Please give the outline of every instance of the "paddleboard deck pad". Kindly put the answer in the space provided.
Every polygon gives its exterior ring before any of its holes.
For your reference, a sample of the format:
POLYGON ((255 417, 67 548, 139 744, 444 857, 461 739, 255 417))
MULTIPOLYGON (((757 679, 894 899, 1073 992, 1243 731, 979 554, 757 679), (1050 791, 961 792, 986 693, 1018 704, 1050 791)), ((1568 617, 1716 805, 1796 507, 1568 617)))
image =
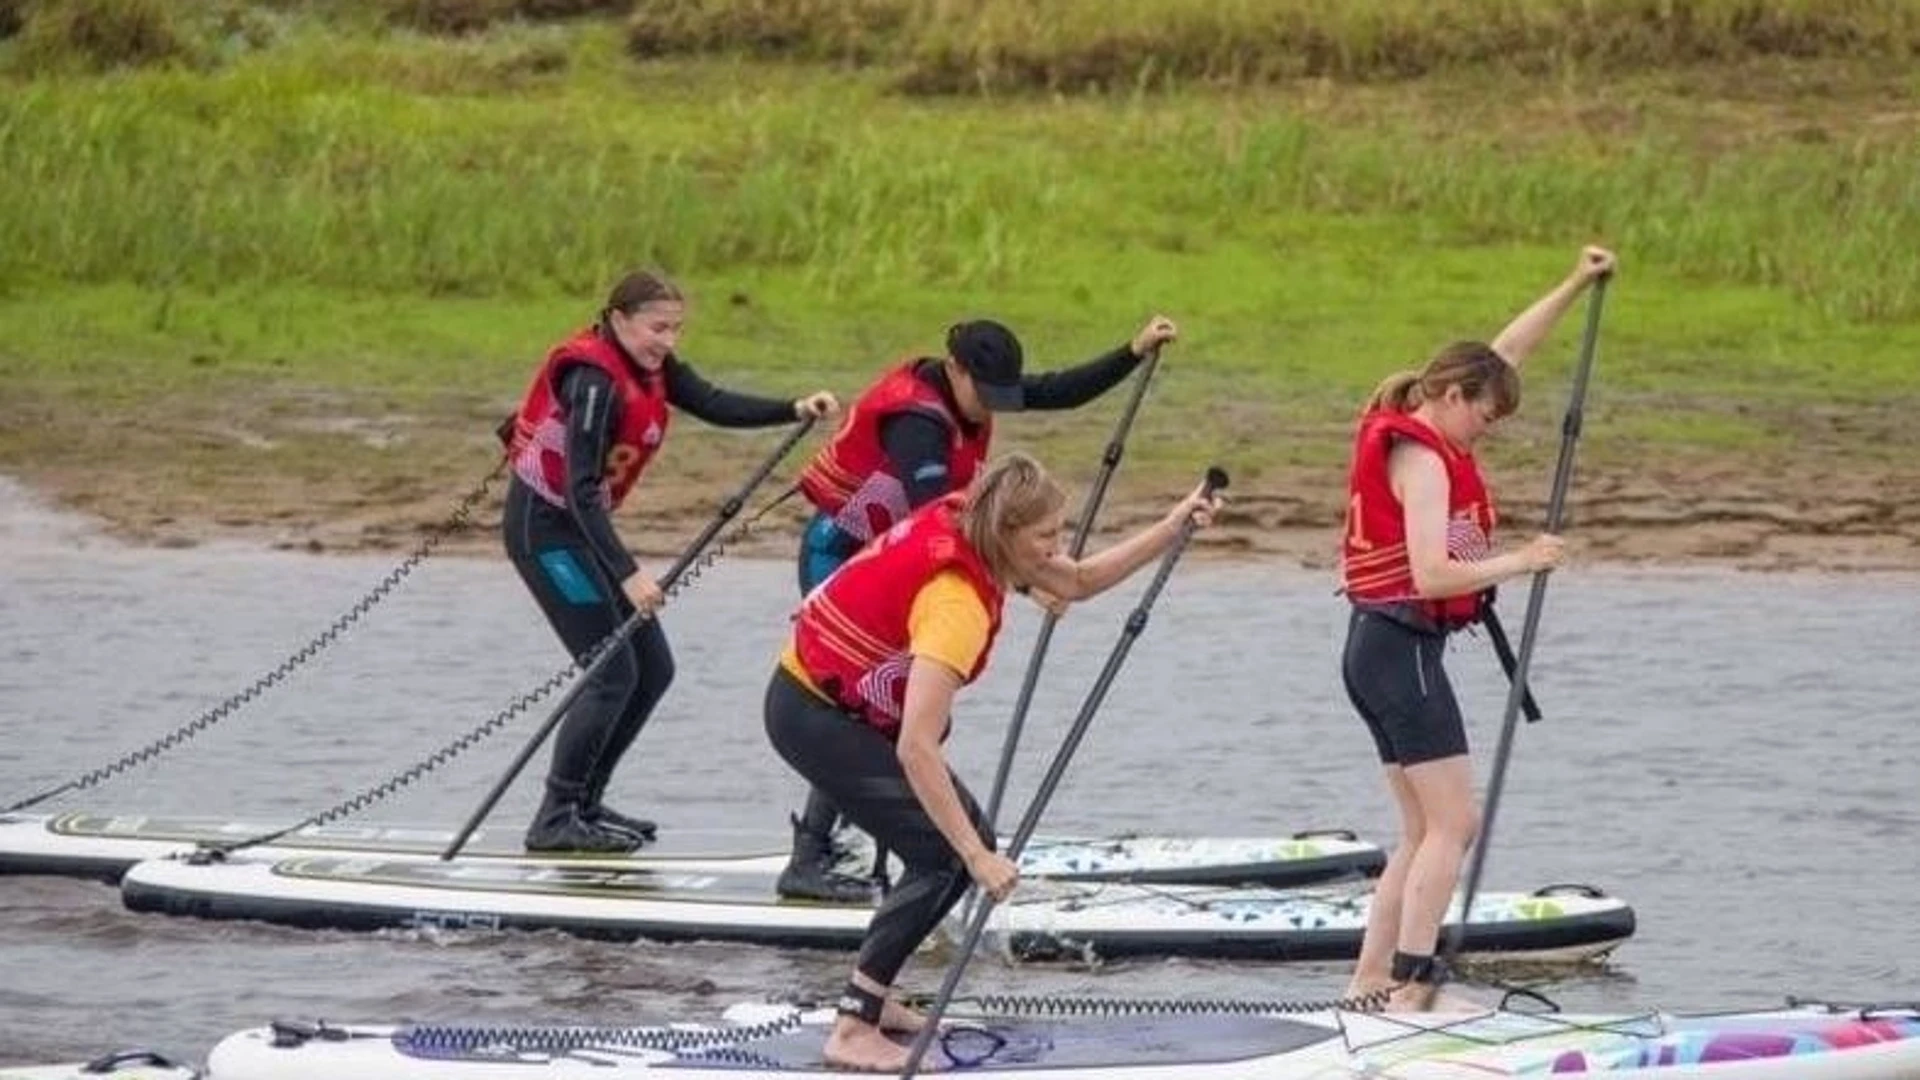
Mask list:
MULTIPOLYGON (((773 874, 710 873, 550 865, 499 860, 384 859, 329 855, 270 860, 242 856, 223 861, 150 860, 129 869, 121 884, 124 902, 134 910, 219 919, 250 919, 315 929, 554 930, 609 940, 720 940, 784 946, 857 948, 871 916, 871 907, 784 900, 775 895, 773 874)), ((1014 960, 1181 956, 1281 960, 1336 960, 1357 957, 1370 897, 1364 885, 1288 890, 1056 882, 1025 882, 1010 901, 997 906, 987 928, 990 942, 1014 960)), ((1615 948, 1634 931, 1634 912, 1620 899, 1583 887, 1551 887, 1527 894, 1489 893, 1477 897, 1464 944, 1467 956, 1552 960, 1588 960, 1615 948)))
MULTIPOLYGON (((1208 837, 1124 836, 1107 838, 1043 837, 1031 842, 1019 865, 1024 876, 1083 881, 1290 886, 1377 875, 1384 866, 1385 852, 1345 830, 1308 830, 1283 837, 1208 837)), ((200 844, 233 844, 283 828, 266 822, 239 822, 210 817, 176 817, 75 812, 59 815, 0 815, 0 873, 72 876, 115 882, 136 862, 189 853, 200 844)), ((577 855, 531 856, 520 847, 518 832, 478 830, 462 850, 460 858, 669 870, 779 873, 789 856, 781 838, 741 831, 663 828, 658 841, 627 857, 577 855)), ((272 846, 253 849, 276 857, 329 854, 387 857, 437 857, 453 840, 452 830, 400 826, 339 824, 301 829, 272 846)), ((865 873, 873 854, 861 835, 849 829, 840 871, 865 873)))
MULTIPOLYGON (((1332 1080, 1357 1077, 1445 1080, 1597 1073, 1623 1080, 1879 1080, 1914 1076, 1920 1069, 1920 1019, 1911 1007, 1846 1010, 1803 1007, 1775 1011, 1699 1014, 1569 1015, 1499 1010, 1469 1015, 1412 1014, 1171 1012, 1073 1016, 967 1016, 945 1025, 925 1063, 932 1068, 1051 1080, 1198 1077, 1250 1080, 1332 1080)), ((280 1024, 230 1035, 213 1049, 207 1067, 218 1080, 327 1080, 363 1076, 407 1080, 498 1080, 653 1074, 678 1080, 747 1080, 833 1071, 820 1057, 831 1013, 778 1006, 738 1006, 728 1011, 729 1025, 614 1029, 280 1024)))

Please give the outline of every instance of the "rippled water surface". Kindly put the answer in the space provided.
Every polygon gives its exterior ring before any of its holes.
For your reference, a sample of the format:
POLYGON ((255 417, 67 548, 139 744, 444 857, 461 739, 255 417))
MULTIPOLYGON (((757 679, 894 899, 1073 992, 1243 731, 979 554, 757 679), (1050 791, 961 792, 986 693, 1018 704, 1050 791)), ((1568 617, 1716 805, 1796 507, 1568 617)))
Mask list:
MULTIPOLYGON (((1590 881, 1633 902, 1642 928, 1606 968, 1547 984, 1568 1007, 1766 1005, 1789 993, 1880 999, 1920 997, 1920 711, 1920 581, 1906 577, 1762 576, 1575 568, 1552 583, 1534 672, 1548 722, 1522 728, 1492 842, 1488 888, 1590 881)), ((611 945, 550 935, 362 936, 128 914, 107 886, 48 878, 0 878, 0 1063, 69 1059, 138 1043, 198 1059, 222 1034, 275 1017, 618 1021, 713 1015, 736 999, 834 992, 848 962, 840 955, 725 945, 611 945)), ((1048 829, 1252 834, 1341 825, 1388 843, 1393 821, 1364 730, 1346 709, 1335 666, 1344 613, 1327 576, 1277 566, 1189 562, 1179 568, 1045 817, 1048 829)), ((160 551, 123 548, 0 490, 0 805, 44 788, 172 731, 262 673, 327 625, 397 561, 394 557, 316 558, 235 548, 160 551)), ((296 820, 391 774, 482 721, 563 664, 560 650, 503 560, 431 560, 386 604, 288 683, 155 764, 51 806, 296 820)), ((612 802, 675 827, 714 826, 780 833, 801 788, 765 743, 757 707, 793 601, 789 565, 725 560, 668 613, 680 679, 615 779, 612 802)), ((1165 996, 1328 997, 1344 986, 1343 968, 1148 962, 1088 969, 984 963, 968 975, 971 989, 1165 996)), ((1145 576, 1075 611, 1056 637, 1010 802, 1022 806, 1117 637, 1145 576)), ((545 713, 539 707, 489 742, 366 813, 364 820, 457 825, 545 713)), ((988 677, 965 697, 950 748, 963 775, 984 794, 1038 619, 1017 609, 988 677)), ((1505 694, 1489 649, 1468 637, 1449 656, 1486 770, 1505 694)), ((541 760, 496 811, 495 825, 516 831, 530 812, 541 760)), ((1508 621, 1517 634, 1523 590, 1513 590, 1508 621)), ((907 980, 933 986, 923 964, 907 980)))

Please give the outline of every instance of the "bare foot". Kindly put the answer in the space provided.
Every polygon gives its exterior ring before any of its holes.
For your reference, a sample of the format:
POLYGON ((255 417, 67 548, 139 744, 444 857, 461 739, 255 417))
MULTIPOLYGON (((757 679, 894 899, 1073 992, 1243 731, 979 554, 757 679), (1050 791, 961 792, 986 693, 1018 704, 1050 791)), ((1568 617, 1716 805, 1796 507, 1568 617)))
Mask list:
MULTIPOLYGON (((830 1066, 851 1070, 898 1073, 905 1069, 910 1049, 892 1042, 878 1028, 851 1017, 842 1016, 837 1019, 823 1050, 823 1057, 830 1066)), ((938 1063, 929 1059, 923 1061, 921 1071, 937 1071, 938 1063)))
POLYGON ((1474 1013, 1488 1011, 1487 1007, 1455 993, 1442 991, 1437 984, 1407 983, 1394 990, 1387 1000, 1386 1011, 1405 1012, 1474 1013))
POLYGON ((1491 1007, 1483 1004, 1470 997, 1447 990, 1443 990, 1435 995, 1429 1007, 1433 1011, 1438 1013, 1459 1014, 1485 1013, 1491 1011, 1491 1007))
POLYGON ((1351 1011, 1380 1011, 1386 1004, 1395 984, 1388 980, 1362 980, 1357 978, 1348 985, 1342 1000, 1351 1011))
POLYGON ((880 1029, 885 1032, 916 1033, 926 1026, 927 1020, 925 1014, 908 1006, 896 999, 890 997, 884 1004, 879 1024, 880 1029))

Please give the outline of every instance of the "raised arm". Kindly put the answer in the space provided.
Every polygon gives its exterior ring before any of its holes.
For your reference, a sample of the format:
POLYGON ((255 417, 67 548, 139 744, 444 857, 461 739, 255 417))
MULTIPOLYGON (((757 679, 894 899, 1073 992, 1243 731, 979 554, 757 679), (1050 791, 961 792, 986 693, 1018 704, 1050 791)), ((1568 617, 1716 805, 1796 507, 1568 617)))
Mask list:
POLYGON ((1091 401, 1126 379, 1149 352, 1177 337, 1177 326, 1166 317, 1155 315, 1129 342, 1080 365, 1066 369, 1027 376, 1022 381, 1026 408, 1033 410, 1059 410, 1075 408, 1091 401))
POLYGON ((1204 484, 1181 500, 1158 522, 1092 555, 1076 560, 1058 552, 1041 565, 1026 584, 1063 600, 1076 601, 1094 596, 1119 583, 1164 552, 1179 535, 1183 524, 1190 519, 1202 527, 1209 525, 1220 503, 1219 496, 1206 494, 1204 484))
POLYGON ((1519 368, 1534 352, 1583 291, 1596 280, 1612 272, 1616 261, 1612 252, 1600 247, 1590 246, 1583 249, 1575 268, 1565 279, 1512 320, 1490 344, 1512 367, 1519 368))

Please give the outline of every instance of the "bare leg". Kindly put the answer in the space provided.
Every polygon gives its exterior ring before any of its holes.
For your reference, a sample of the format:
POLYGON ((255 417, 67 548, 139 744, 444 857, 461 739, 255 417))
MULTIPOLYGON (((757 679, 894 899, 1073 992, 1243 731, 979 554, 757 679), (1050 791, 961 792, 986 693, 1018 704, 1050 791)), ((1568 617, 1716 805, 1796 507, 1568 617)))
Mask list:
POLYGON ((1425 837, 1425 823, 1417 800, 1400 766, 1390 764, 1384 767, 1384 774, 1401 816, 1401 836, 1374 888, 1362 948, 1345 996, 1354 998, 1386 990, 1392 985, 1391 956, 1398 944, 1404 904, 1404 892, 1410 866, 1425 837))
MULTIPOLYGON (((1400 952, 1431 956, 1456 885, 1464 857, 1478 830, 1479 816, 1473 800, 1471 763, 1467 756, 1460 755, 1406 767, 1404 777, 1427 829, 1408 865, 1397 943, 1400 952)), ((1434 1008, 1434 986, 1412 984, 1395 993, 1391 1008, 1434 1008)))

